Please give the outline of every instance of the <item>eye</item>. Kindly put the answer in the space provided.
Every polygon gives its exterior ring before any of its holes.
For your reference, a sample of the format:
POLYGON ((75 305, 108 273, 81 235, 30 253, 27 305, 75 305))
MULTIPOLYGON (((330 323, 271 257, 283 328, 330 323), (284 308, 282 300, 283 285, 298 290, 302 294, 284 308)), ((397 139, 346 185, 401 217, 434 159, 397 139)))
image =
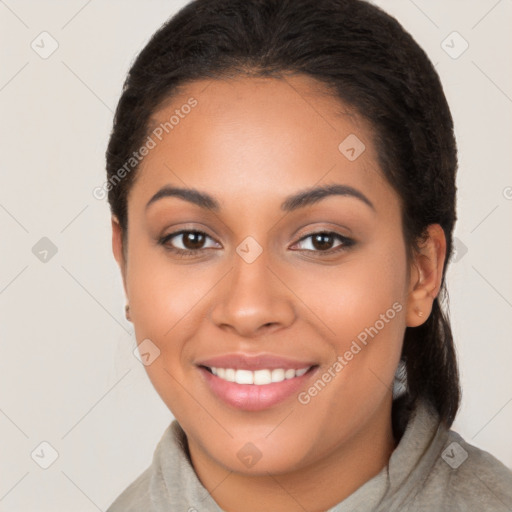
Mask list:
MULTIPOLYGON (((160 239, 159 243, 165 246, 169 250, 183 256, 196 254, 203 250, 209 248, 204 246, 206 239, 214 240, 208 235, 202 231, 192 230, 182 230, 177 232, 169 234, 160 239), (171 243, 174 239, 176 242, 171 243)), ((214 247, 216 242, 214 242, 214 247)))
POLYGON ((298 240, 297 245, 302 242, 310 240, 310 241, 304 244, 301 250, 330 254, 344 250, 354 245, 355 241, 336 232, 322 231, 311 233, 298 240), (337 246, 333 246, 335 239, 340 242, 337 246))

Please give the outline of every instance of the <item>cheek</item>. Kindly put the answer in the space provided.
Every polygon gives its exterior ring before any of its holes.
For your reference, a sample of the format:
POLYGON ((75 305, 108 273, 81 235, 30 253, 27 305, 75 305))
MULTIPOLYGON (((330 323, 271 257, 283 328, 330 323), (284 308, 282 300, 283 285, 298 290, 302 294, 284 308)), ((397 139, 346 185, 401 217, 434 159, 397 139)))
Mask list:
POLYGON ((406 286, 405 258, 393 251, 387 254, 383 253, 371 260, 365 269, 366 273, 358 279, 360 287, 355 294, 353 306, 350 310, 352 316, 355 320, 338 348, 338 352, 343 352, 346 365, 347 391, 368 396, 382 396, 390 390, 400 356, 406 324, 405 317, 407 293, 406 286))
POLYGON ((135 329, 137 341, 147 338, 151 339, 160 349, 164 357, 169 350, 175 353, 180 350, 181 340, 187 339, 187 332, 191 328, 190 321, 197 306, 207 293, 209 288, 207 278, 197 265, 178 265, 169 261, 162 249, 153 247, 144 247, 133 248, 128 256, 127 279, 128 294, 132 312, 132 318, 135 329))
POLYGON ((350 404, 360 403, 355 397, 368 396, 381 396, 387 392, 392 382, 400 355, 405 327, 405 309, 407 294, 405 250, 401 250, 401 245, 383 244, 378 252, 355 255, 340 266, 309 273, 297 295, 308 297, 308 306, 319 316, 315 323, 320 327, 332 349, 331 373, 336 375, 332 394, 327 402, 350 404), (340 364, 332 367, 336 361, 340 364))
POLYGON ((336 339, 342 350, 346 341, 355 337, 367 327, 371 326, 397 302, 401 304, 402 308, 395 307, 388 315, 402 319, 401 315, 395 315, 397 309, 405 309, 405 301, 407 297, 405 255, 393 246, 388 247, 382 246, 380 250, 372 253, 366 251, 351 255, 339 265, 330 267, 312 266, 306 271, 289 274, 289 279, 293 274, 297 293, 317 316, 317 324, 325 324, 327 337, 336 339))
POLYGON ((193 340, 199 328, 197 314, 202 302, 209 289, 208 278, 192 265, 178 265, 171 263, 159 249, 151 248, 133 249, 128 258, 128 294, 137 344, 149 339, 154 345, 149 345, 154 354, 159 354, 145 368, 149 378, 157 392, 176 417, 186 417, 190 398, 180 384, 186 381, 190 367, 187 355, 189 348, 188 340, 193 340))

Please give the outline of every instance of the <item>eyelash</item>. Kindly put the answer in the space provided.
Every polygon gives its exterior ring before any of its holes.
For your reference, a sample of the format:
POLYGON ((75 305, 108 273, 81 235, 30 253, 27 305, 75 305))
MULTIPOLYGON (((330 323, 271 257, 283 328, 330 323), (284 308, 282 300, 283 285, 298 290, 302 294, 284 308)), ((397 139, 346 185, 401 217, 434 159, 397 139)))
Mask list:
MULTIPOLYGON (((325 255, 331 255, 348 249, 357 243, 354 240, 332 231, 316 231, 305 235, 295 243, 301 242, 315 235, 330 235, 342 242, 342 244, 334 248, 325 251, 305 249, 302 251, 318 253, 323 257, 325 255)), ((157 242, 164 246, 166 250, 176 254, 179 257, 195 256, 202 251, 210 250, 206 248, 192 250, 187 250, 176 248, 168 244, 170 240, 181 235, 191 233, 200 234, 205 236, 211 238, 209 235, 202 231, 196 230, 182 230, 164 236, 157 242)))

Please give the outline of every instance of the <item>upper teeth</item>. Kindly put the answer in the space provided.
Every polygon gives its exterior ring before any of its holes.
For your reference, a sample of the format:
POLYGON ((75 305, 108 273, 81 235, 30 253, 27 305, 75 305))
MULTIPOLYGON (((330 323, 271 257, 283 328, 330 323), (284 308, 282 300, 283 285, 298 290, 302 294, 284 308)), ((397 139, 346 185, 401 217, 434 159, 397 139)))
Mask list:
POLYGON ((220 368, 210 367, 212 373, 221 379, 239 384, 251 384, 262 385, 280 382, 284 380, 302 376, 308 371, 309 367, 296 370, 294 369, 266 369, 254 371, 239 369, 236 370, 231 368, 220 368))

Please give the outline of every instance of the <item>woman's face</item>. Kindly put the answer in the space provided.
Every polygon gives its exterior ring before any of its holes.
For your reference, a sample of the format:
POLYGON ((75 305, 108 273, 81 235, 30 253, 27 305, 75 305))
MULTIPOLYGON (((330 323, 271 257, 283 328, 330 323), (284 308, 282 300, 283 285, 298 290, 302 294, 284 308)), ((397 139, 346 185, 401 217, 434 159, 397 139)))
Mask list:
MULTIPOLYGON (((380 173, 368 126, 356 117, 343 112, 339 101, 320 93, 313 80, 297 74, 284 80, 244 78, 226 81, 201 81, 188 85, 170 104, 155 114, 148 149, 128 198, 128 242, 125 262, 120 260, 136 336, 154 387, 187 433, 192 453, 234 471, 250 474, 279 473, 306 467, 379 436, 390 422, 391 386, 400 355, 405 328, 409 280, 398 196, 380 173), (289 198, 326 185, 339 185, 338 193, 314 193, 302 201, 289 198), (198 194, 174 195, 171 188, 194 189, 198 194), (303 376, 283 370, 308 369, 303 376), (222 368, 215 375, 203 366, 222 368), (199 193, 211 197, 201 204, 199 193), (255 377, 259 384, 245 384, 255 377)), ((114 247, 119 258, 119 232, 114 233, 114 247)))

